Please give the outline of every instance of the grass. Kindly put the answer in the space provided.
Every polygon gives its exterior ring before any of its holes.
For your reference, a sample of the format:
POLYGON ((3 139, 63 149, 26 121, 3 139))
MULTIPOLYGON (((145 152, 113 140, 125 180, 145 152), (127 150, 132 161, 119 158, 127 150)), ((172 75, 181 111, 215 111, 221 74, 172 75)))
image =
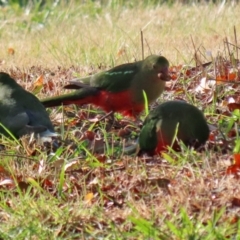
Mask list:
MULTIPOLYGON (((139 130, 139 124, 117 115, 117 125, 113 128, 107 118, 98 125, 93 120, 101 117, 102 113, 91 107, 80 109, 74 106, 50 110, 51 118, 58 132, 62 134, 61 146, 55 151, 51 150, 48 144, 42 146, 27 137, 17 142, 3 137, 1 141, 0 194, 0 238, 6 239, 237 239, 239 234, 239 190, 238 176, 226 175, 226 169, 232 163, 233 153, 239 151, 239 136, 236 140, 227 136, 239 121, 239 111, 237 110, 229 116, 224 115, 224 106, 217 104, 239 93, 239 87, 234 88, 218 86, 216 91, 211 90, 199 96, 195 89, 202 77, 188 77, 183 72, 174 86, 169 86, 159 101, 181 98, 205 110, 208 121, 221 128, 226 139, 230 141, 228 148, 220 141, 208 144, 203 151, 197 152, 182 145, 182 152, 176 152, 170 149, 161 156, 143 158, 125 155, 122 148, 136 140, 139 130)), ((151 53, 161 53, 169 59, 172 66, 187 65, 195 66, 195 52, 202 64, 220 55, 230 59, 223 41, 227 36, 229 41, 235 44, 233 28, 238 28, 240 8, 233 3, 190 3, 186 4, 169 2, 159 5, 152 1, 144 1, 142 5, 132 1, 132 5, 123 1, 86 1, 79 3, 71 1, 67 4, 60 2, 54 5, 50 0, 41 6, 37 4, 20 6, 17 2, 12 1, 0 9, 0 34, 1 38, 0 53, 0 70, 8 72, 26 89, 33 91, 36 78, 42 75, 45 82, 53 81, 54 89, 44 88, 37 93, 39 98, 62 93, 62 86, 75 75, 84 76, 126 62, 142 58, 140 30, 143 31, 145 57, 151 53)), ((236 50, 230 47, 236 57, 236 50)))
POLYGON ((84 75, 90 72, 89 67, 95 68, 100 65, 106 67, 141 58, 140 30, 142 29, 144 37, 145 56, 151 53, 161 53, 169 58, 172 64, 185 63, 189 64, 192 60, 195 50, 192 44, 191 36, 196 49, 201 48, 205 57, 216 56, 217 52, 222 50, 223 40, 226 36, 233 41, 233 26, 239 26, 238 14, 238 8, 233 5, 217 5, 207 4, 197 5, 193 4, 187 5, 176 4, 170 7, 166 4, 158 7, 151 5, 145 8, 141 7, 129 8, 117 5, 113 7, 108 5, 101 7, 98 2, 87 1, 83 4, 77 4, 71 1, 68 5, 50 5, 40 11, 34 8, 27 10, 20 8, 6 7, 1 10, 1 18, 3 22, 1 28, 0 33, 4 41, 0 48, 1 57, 5 62, 4 66, 12 67, 16 65, 20 67, 39 65, 48 67, 57 66, 81 66, 82 70, 80 74, 84 75), (15 52, 14 56, 8 54, 8 48, 13 48, 15 52), (210 51, 211 55, 207 56, 205 51, 210 51))

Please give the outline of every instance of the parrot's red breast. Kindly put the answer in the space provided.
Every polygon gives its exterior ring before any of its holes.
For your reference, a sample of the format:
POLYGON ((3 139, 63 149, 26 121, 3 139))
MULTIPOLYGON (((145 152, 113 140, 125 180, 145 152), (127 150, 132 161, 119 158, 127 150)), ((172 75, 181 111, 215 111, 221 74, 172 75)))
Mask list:
POLYGON ((101 90, 95 95, 88 96, 83 99, 75 100, 65 100, 63 105, 68 104, 72 104, 72 103, 80 105, 85 104, 89 104, 89 103, 100 107, 107 112, 119 112, 123 114, 124 116, 128 116, 133 117, 137 115, 144 109, 144 104, 134 103, 132 100, 131 94, 129 90, 115 93, 101 90))

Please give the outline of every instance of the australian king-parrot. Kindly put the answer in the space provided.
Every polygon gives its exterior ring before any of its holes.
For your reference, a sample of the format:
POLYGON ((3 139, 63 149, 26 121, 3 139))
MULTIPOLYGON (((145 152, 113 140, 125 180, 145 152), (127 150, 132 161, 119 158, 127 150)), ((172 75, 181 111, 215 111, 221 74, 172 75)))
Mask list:
POLYGON ((68 89, 78 89, 71 93, 48 98, 41 101, 45 107, 52 107, 61 105, 78 104, 76 105, 92 104, 100 107, 107 112, 119 112, 126 116, 131 116, 136 117, 144 108, 144 100, 143 91, 145 91, 149 103, 150 103, 157 99, 164 89, 166 81, 170 80, 169 70, 168 72, 169 62, 165 57, 156 55, 151 55, 144 59, 144 60, 117 66, 109 70, 101 72, 91 76, 80 79, 71 80, 69 85, 64 87, 68 89))
MULTIPOLYGON (((203 144, 208 140, 209 134, 209 128, 204 116, 202 112, 196 107, 183 101, 169 101, 160 105, 155 109, 151 111, 144 121, 139 137, 139 141, 140 153, 145 152, 151 154, 157 154, 164 150, 167 146, 171 146, 173 140, 176 132, 176 140, 181 140, 185 145, 190 146, 198 147, 203 144)), ((177 141, 175 141, 172 148, 177 149, 179 146, 177 141)))
MULTIPOLYGON (((53 126, 51 122, 48 114, 45 108, 41 103, 38 98, 31 93, 27 91, 23 88, 8 74, 4 72, 0 72, 0 123, 6 128, 17 138, 27 134, 33 133, 40 134, 40 137, 51 136, 56 136, 53 126)), ((8 136, 9 135, 1 125, 0 128, 0 133, 8 136)))

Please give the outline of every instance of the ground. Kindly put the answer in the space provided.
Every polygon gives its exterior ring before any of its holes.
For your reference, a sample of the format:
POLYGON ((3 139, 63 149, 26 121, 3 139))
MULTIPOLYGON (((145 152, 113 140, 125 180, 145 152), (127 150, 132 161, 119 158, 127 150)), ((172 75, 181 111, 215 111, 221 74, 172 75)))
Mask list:
POLYGON ((62 88, 71 79, 77 76, 86 76, 120 64, 141 59, 152 53, 165 55, 170 61, 171 81, 167 84, 164 94, 149 108, 154 108, 159 103, 175 99, 185 100, 203 110, 211 129, 210 140, 200 149, 196 150, 187 148, 182 145, 179 153, 170 148, 158 156, 137 156, 126 151, 135 143, 145 117, 146 111, 135 121, 115 113, 114 123, 108 118, 96 122, 106 114, 95 107, 86 105, 82 107, 72 106, 55 108, 48 110, 56 130, 61 136, 57 141, 58 147, 48 143, 42 145, 26 136, 18 141, 1 137, 0 166, 0 235, 2 239, 238 239, 240 197, 239 176, 239 138, 238 134, 239 116, 239 33, 239 6, 234 2, 200 3, 190 2, 186 4, 180 2, 158 5, 153 1, 127 3, 115 1, 86 1, 80 4, 73 1, 67 4, 61 2, 53 4, 20 6, 17 2, 12 2, 0 8, 1 25, 0 70, 7 72, 20 84, 40 98, 58 95, 66 91, 62 88), (144 36, 141 42, 141 30, 144 36))

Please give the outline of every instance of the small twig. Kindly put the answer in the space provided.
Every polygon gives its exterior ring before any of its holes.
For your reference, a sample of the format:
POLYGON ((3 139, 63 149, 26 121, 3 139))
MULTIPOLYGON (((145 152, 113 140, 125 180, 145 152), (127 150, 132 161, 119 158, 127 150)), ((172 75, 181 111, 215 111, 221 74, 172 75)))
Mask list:
POLYGON ((144 31, 140 30, 141 36, 141 40, 142 54, 142 60, 144 60, 144 49, 143 36, 143 32, 144 31))
POLYGON ((234 24, 234 31, 235 43, 236 51, 237 57, 237 61, 238 59, 238 54, 237 41, 236 28, 234 24))
POLYGON ((197 56, 197 52, 193 39, 191 34, 191 39, 194 50, 194 56, 196 64, 197 67, 198 61, 197 56))
POLYGON ((212 61, 202 64, 198 65, 197 66, 190 69, 191 70, 195 70, 199 68, 205 68, 212 64, 212 61))
POLYGON ((236 45, 229 42, 224 41, 224 43, 226 43, 233 46, 238 49, 240 49, 240 47, 236 46, 236 45))
POLYGON ((98 120, 99 122, 103 120, 109 116, 114 116, 114 112, 112 111, 110 111, 110 112, 106 114, 98 120))
POLYGON ((229 46, 227 37, 226 36, 226 41, 225 41, 228 51, 229 57, 231 60, 231 55, 229 46))
POLYGON ((201 50, 200 52, 200 47, 202 47, 206 53, 206 51, 207 51, 205 47, 203 46, 201 45, 203 44, 201 44, 198 49, 199 49, 199 52, 202 57, 206 60, 207 60, 206 54, 204 54, 201 50))
MULTIPOLYGON (((227 56, 226 49, 226 44, 225 40, 223 40, 224 52, 225 58, 227 56)), ((218 51, 218 56, 216 57, 219 57, 219 53, 218 51)))
POLYGON ((145 41, 147 45, 148 49, 150 53, 151 55, 152 53, 152 52, 148 43, 147 39, 145 39, 145 41))

